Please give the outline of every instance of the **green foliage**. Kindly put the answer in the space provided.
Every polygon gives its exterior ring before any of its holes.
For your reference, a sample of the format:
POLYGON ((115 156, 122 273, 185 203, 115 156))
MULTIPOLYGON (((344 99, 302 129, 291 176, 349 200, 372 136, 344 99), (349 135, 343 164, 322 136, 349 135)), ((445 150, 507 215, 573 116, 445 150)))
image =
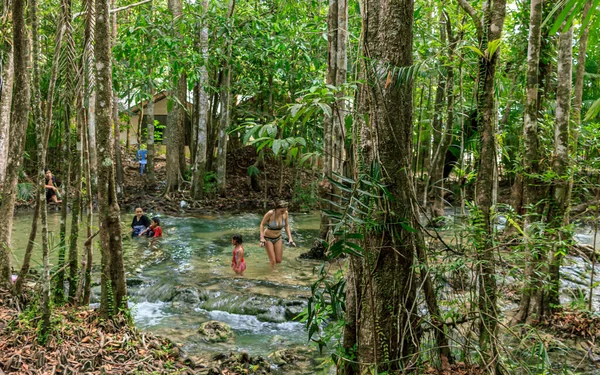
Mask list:
POLYGON ((204 175, 204 192, 207 194, 215 194, 217 191, 217 177, 216 173, 211 171, 212 172, 206 172, 204 175))
POLYGON ((345 290, 346 282, 343 276, 343 272, 339 269, 332 275, 328 272, 327 265, 323 264, 315 270, 317 275, 317 280, 312 284, 311 289, 312 294, 309 298, 307 307, 296 319, 304 323, 308 332, 308 338, 317 344, 321 353, 325 347, 334 348, 330 358, 334 363, 339 364, 340 358, 344 358, 353 359, 354 357, 343 352, 341 342, 343 330, 345 323, 344 319, 345 305, 345 290))
POLYGON ((300 211, 306 212, 320 208, 319 207, 319 201, 317 195, 317 183, 315 180, 306 186, 302 185, 300 181, 298 181, 295 186, 293 190, 292 202, 295 207, 299 207, 300 211))
POLYGON ((17 192, 16 199, 19 201, 29 202, 35 198, 37 192, 36 185, 33 183, 27 182, 17 183, 17 192))

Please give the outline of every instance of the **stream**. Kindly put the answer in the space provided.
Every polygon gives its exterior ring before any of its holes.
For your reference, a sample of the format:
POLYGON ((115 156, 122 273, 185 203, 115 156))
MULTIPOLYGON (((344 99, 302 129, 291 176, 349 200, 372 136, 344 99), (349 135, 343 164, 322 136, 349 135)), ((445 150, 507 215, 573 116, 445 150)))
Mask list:
MULTIPOLYGON (((252 356, 268 357, 274 365, 273 373, 310 374, 322 373, 322 358, 308 342, 304 325, 293 320, 306 306, 314 276, 313 269, 321 263, 297 259, 301 253, 308 251, 318 233, 320 220, 318 213, 290 214, 290 224, 297 248, 289 247, 284 240, 284 261, 272 271, 264 249, 258 246, 258 225, 262 215, 250 213, 213 215, 198 217, 173 217, 160 215, 164 235, 162 239, 132 238, 128 235, 132 213, 122 213, 124 254, 130 304, 136 325, 139 329, 161 335, 180 345, 189 356, 201 362, 208 362, 214 354, 246 351, 252 356), (200 325, 209 321, 217 321, 228 324, 234 337, 224 342, 210 342, 198 332, 200 325), (230 266, 232 248, 231 236, 236 233, 243 235, 247 269, 242 277, 235 275, 230 266), (302 360, 289 365, 277 357, 277 350, 290 349, 302 354, 302 360)), ((588 261, 580 257, 568 255, 561 270, 561 304, 573 304, 587 296, 591 266, 588 261)), ((31 214, 20 214, 15 217, 13 236, 14 268, 20 267, 31 223, 31 214)), ((589 360, 583 361, 579 341, 575 340, 565 357, 564 351, 554 359, 553 363, 568 361, 570 368, 587 373, 600 373, 591 369, 589 360)), ((58 212, 50 212, 49 217, 49 228, 55 234, 50 237, 51 263, 56 265, 60 218, 58 212)), ((576 229, 576 239, 583 244, 593 244, 593 233, 589 227, 582 226, 576 229)), ((100 257, 96 245, 94 258, 96 286, 92 288, 92 305, 97 304, 100 291, 97 267, 100 257)), ((507 313, 517 307, 517 303, 501 299, 499 303, 500 309, 507 313)), ((593 309, 600 310, 600 286, 594 290, 593 309)), ((32 260, 34 268, 41 265, 40 252, 36 250, 32 260)), ((513 283, 514 279, 510 274, 499 278, 499 284, 513 283)), ((442 236, 452 236, 458 233, 455 228, 442 232, 442 236)), ((600 279, 600 266, 596 266, 595 273, 600 279)), ((85 235, 82 229, 79 240, 83 243, 85 235)))
MULTIPOLYGON (((304 354, 305 360, 291 372, 289 368, 284 373, 317 373, 318 356, 308 344, 304 325, 293 320, 306 306, 311 284, 314 280, 313 269, 318 262, 297 259, 300 254, 309 250, 318 231, 320 221, 318 213, 290 214, 290 225, 297 248, 289 247, 284 240, 283 262, 272 271, 264 248, 259 247, 258 225, 262 217, 258 214, 245 213, 233 215, 228 214, 198 217, 178 217, 160 216, 163 233, 162 239, 134 238, 124 234, 123 248, 130 304, 136 325, 139 329, 166 337, 183 348, 188 355, 201 361, 208 361, 214 354, 246 351, 252 356, 273 357, 273 353, 282 349, 293 349, 304 354), (233 339, 219 343, 209 342, 197 332, 200 324, 214 320, 226 323, 233 331, 233 339), (231 238, 236 232, 243 236, 247 267, 243 277, 237 276, 230 268, 232 249, 231 238)), ((22 214, 15 217, 13 241, 15 269, 21 265, 31 222, 31 214, 22 214)), ((49 216, 49 229, 55 233, 50 239, 51 263, 56 264, 58 256, 56 249, 60 219, 59 214, 53 211, 49 216)), ((92 305, 98 302, 100 291, 97 267, 100 256, 96 245, 94 258, 96 286, 92 288, 92 305)), ((129 225, 133 214, 122 213, 123 232, 129 234, 129 225)), ((32 261, 34 268, 42 263, 37 249, 32 261)), ((85 235, 83 229, 79 236, 83 243, 85 235)))

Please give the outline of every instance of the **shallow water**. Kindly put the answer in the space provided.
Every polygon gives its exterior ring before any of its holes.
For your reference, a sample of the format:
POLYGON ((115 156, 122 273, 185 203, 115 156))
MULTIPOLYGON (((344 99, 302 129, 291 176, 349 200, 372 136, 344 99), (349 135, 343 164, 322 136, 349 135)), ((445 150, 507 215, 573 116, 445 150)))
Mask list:
MULTIPOLYGON (((259 246, 258 225, 262 216, 258 214, 245 213, 234 215, 229 214, 189 218, 160 216, 164 235, 162 239, 132 238, 125 234, 123 243, 130 301, 136 325, 141 329, 163 335, 178 343, 191 355, 206 357, 217 352, 246 350, 252 355, 266 356, 284 347, 306 346, 307 336, 302 324, 291 320, 294 314, 301 310, 310 294, 310 285, 314 280, 313 269, 318 263, 296 259, 302 253, 308 251, 319 228, 319 214, 291 214, 290 225, 297 248, 289 247, 285 240, 283 262, 272 271, 264 249, 259 246), (200 323, 215 319, 230 325, 235 335, 233 341, 218 344, 205 342, 197 332, 200 323), (235 275, 230 266, 232 249, 231 236, 236 233, 243 235, 247 268, 243 277, 235 275)), ((31 221, 31 215, 18 215, 15 219, 13 241, 15 269, 21 264, 31 221)), ((49 213, 49 227, 57 239, 60 220, 58 213, 49 213)), ((124 233, 128 233, 132 214, 122 214, 124 233)), ((33 265, 42 263, 37 249, 33 265)), ((56 248, 52 251, 52 263, 56 265, 57 253, 56 248)), ((94 263, 98 263, 99 255, 96 249, 94 263)), ((97 285, 93 290, 97 296, 99 289, 97 285)), ((97 272, 94 278, 99 281, 97 272)), ((85 237, 82 230, 80 237, 85 237)))

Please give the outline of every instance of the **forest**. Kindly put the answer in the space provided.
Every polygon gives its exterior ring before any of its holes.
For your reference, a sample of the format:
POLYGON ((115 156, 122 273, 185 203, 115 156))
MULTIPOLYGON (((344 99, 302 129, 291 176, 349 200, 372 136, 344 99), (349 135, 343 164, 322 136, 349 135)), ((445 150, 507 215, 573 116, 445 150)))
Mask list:
POLYGON ((4 0, 0 0, 0 374, 441 374, 600 374, 600 291, 599 286, 600 142, 600 0, 4 0), (146 220, 140 235, 135 223, 146 220))

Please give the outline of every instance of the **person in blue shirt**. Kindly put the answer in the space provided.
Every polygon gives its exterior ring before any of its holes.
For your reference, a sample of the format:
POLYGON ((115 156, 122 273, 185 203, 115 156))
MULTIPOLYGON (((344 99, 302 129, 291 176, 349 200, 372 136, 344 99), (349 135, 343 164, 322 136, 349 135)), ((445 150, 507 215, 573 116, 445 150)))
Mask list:
POLYGON ((147 163, 147 151, 144 145, 140 146, 138 143, 138 150, 136 154, 136 161, 139 161, 140 165, 140 175, 144 174, 145 167, 147 163))

